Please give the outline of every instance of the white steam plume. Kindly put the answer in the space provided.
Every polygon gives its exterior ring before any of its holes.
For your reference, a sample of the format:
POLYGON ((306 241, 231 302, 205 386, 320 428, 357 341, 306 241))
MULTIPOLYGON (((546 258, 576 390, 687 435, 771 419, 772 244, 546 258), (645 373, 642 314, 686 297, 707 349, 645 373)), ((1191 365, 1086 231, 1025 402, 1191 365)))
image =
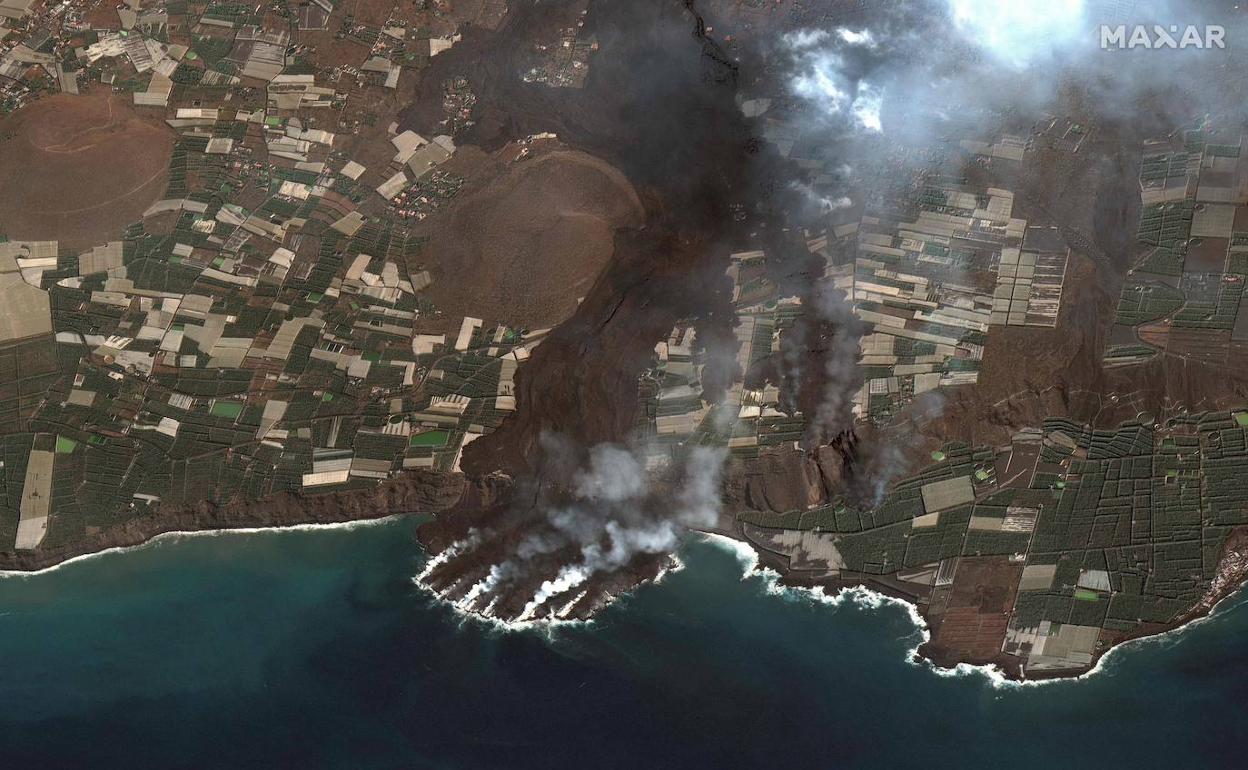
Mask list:
MULTIPOLYGON (((674 553, 685 530, 710 527, 718 522, 722 469, 727 452, 721 448, 693 447, 679 460, 674 472, 655 479, 647 470, 643 451, 614 444, 599 444, 589 451, 585 464, 572 478, 571 500, 541 509, 545 516, 542 529, 523 538, 510 557, 494 565, 454 603, 461 609, 491 614, 501 589, 538 569, 538 558, 570 547, 575 549, 577 561, 562 566, 555 575, 542 582, 517 619, 530 621, 548 602, 577 588, 597 574, 605 574, 627 566, 637 555, 674 553)), ((439 555, 422 574, 422 579, 455 556, 476 547, 481 541, 475 532, 439 555)), ((543 449, 552 455, 571 451, 566 442, 543 436, 543 449)))

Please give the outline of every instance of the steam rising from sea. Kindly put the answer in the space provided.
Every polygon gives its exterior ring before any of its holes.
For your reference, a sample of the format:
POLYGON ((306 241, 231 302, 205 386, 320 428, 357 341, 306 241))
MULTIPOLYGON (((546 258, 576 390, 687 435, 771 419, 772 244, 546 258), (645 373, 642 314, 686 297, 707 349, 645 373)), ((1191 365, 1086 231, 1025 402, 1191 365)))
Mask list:
MULTIPOLYGON (((850 608, 858 611, 874 612, 893 607, 904 612, 913 630, 901 638, 910 644, 904 655, 905 662, 942 678, 980 678, 995 691, 1016 692, 1040 687, 1055 688, 1075 686, 1098 675, 1111 674, 1120 651, 1142 646, 1169 646, 1177 643, 1187 629, 1219 620, 1235 605, 1245 603, 1244 595, 1237 593, 1222 602, 1208 615, 1166 633, 1133 640, 1114 647, 1102 657, 1092 669, 1076 677, 1020 681, 1008 679, 996 666, 979 666, 962 663, 952 668, 936 666, 918 654, 918 649, 930 639, 930 629, 914 604, 861 586, 850 587, 831 595, 822 587, 808 588, 785 585, 777 572, 759 565, 757 553, 746 542, 716 534, 702 533, 698 536, 707 544, 734 557, 741 569, 741 580, 756 584, 761 592, 779 601, 815 604, 833 613, 850 608)), ((559 631, 592 626, 595 620, 571 620, 547 617, 518 621, 505 621, 451 605, 462 625, 486 628, 495 633, 537 633, 552 643, 559 643, 559 631)), ((651 582, 659 585, 666 576, 687 568, 678 558, 671 567, 651 582)))
MULTIPOLYGON (((857 166, 879 163, 890 147, 929 148, 971 126, 988 133, 1000 127, 1006 116, 1034 116, 1054 105, 1060 85, 1075 77, 1105 112, 1129 122, 1141 96, 1178 84, 1203 103, 1217 91, 1210 83, 1185 81, 1169 57, 1112 56, 1098 48, 1094 31, 1109 5, 1088 0, 1026 0, 1004 3, 993 0, 928 0, 924 2, 876 4, 866 18, 825 29, 795 29, 766 44, 770 55, 787 75, 781 81, 805 110, 800 112, 807 140, 824 139, 838 171, 815 185, 804 179, 791 179, 791 189, 803 193, 813 212, 824 217, 862 203, 848 182, 857 166)), ((593 588, 594 578, 618 572, 639 555, 673 554, 684 530, 711 527, 716 521, 724 451, 694 446, 679 462, 673 499, 661 499, 642 451, 617 444, 570 448, 547 436, 542 451, 575 457, 571 499, 539 500, 533 510, 538 525, 480 572, 444 591, 461 611, 494 617, 500 595, 508 586, 537 584, 514 620, 568 617, 593 588)), ((844 296, 824 282, 805 299, 825 343, 817 369, 803 368, 801 348, 812 341, 799 332, 784 342, 782 369, 790 392, 798 392, 802 377, 817 374, 823 387, 804 444, 824 444, 853 426, 852 402, 863 381, 857 353, 863 331, 844 296)), ((861 484, 878 503, 891 480, 904 471, 901 454, 883 445, 864 449, 861 484)), ((423 584, 454 557, 502 540, 501 532, 475 531, 433 560, 419 578, 423 584)), ((1168 15, 1194 22, 1201 17, 1191 3, 1143 0, 1133 5, 1142 20, 1168 15)), ((787 225, 797 227, 808 212, 794 212, 787 225)), ((774 93, 736 94, 767 101, 774 93)))
MULTIPOLYGON (((571 500, 539 501, 543 518, 542 526, 526 535, 507 558, 492 564, 484 576, 451 602, 461 611, 495 619, 499 592, 542 569, 541 558, 573 548, 577 556, 540 583, 515 621, 523 624, 539 618, 566 619, 588 593, 588 580, 626 567, 639 555, 674 554, 685 531, 714 526, 719 515, 721 475, 727 453, 722 447, 696 446, 686 449, 673 464, 662 463, 650 468, 644 448, 601 443, 590 450, 585 464, 573 477, 571 500), (550 604, 562 596, 560 606, 550 604)), ((495 533, 474 529, 430 560, 416 580, 424 585, 457 556, 476 550, 495 533)), ((576 449, 558 436, 546 435, 542 439, 543 451, 558 462, 577 463, 576 449)))

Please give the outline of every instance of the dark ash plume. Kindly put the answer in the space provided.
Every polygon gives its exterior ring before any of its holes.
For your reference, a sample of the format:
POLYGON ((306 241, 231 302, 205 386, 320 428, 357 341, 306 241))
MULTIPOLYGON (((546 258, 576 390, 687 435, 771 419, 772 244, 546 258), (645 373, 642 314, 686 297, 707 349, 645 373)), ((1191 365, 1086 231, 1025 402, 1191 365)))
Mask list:
POLYGON ((811 293, 809 310, 813 315, 819 335, 813 346, 822 362, 822 387, 821 400, 807 428, 803 443, 809 448, 830 443, 834 437, 853 430, 855 416, 853 412, 854 398, 865 382, 859 364, 861 339, 866 326, 855 314, 844 292, 825 279, 819 283, 811 293))

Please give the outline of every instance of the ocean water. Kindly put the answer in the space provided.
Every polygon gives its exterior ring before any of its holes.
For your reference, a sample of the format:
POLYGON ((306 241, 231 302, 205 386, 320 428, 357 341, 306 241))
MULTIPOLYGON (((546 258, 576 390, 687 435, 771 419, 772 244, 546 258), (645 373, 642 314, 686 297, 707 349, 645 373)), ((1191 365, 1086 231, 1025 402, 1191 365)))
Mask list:
POLYGON ((596 622, 539 632, 504 632, 462 619, 411 583, 424 558, 411 536, 412 520, 401 518, 363 527, 165 538, 142 548, 92 557, 36 576, 0 578, 0 767, 597 768, 755 768, 964 767, 1000 762, 1015 768, 1242 766, 1248 723, 1248 609, 1238 597, 1186 632, 1122 649, 1089 679, 1033 687, 1000 687, 978 672, 949 678, 906 660, 921 634, 903 607, 848 600, 832 605, 776 591, 766 576, 743 577, 741 559, 721 543, 693 541, 681 552, 684 568, 614 604, 596 622))

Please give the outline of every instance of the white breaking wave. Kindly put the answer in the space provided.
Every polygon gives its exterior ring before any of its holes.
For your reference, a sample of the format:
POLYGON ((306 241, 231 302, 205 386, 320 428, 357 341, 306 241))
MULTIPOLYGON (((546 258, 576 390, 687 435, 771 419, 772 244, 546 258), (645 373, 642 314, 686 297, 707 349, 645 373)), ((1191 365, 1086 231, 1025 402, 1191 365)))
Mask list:
POLYGON ((907 650, 905 659, 908 664, 924 668, 943 678, 982 677, 996 690, 1019 690, 1030 687, 1067 685, 1086 680, 1106 670, 1107 661, 1122 648, 1139 644, 1172 644, 1179 633, 1213 619, 1224 612, 1223 605, 1231 596, 1225 597, 1206 615, 1169 631, 1120 643, 1106 652, 1091 669, 1075 677, 1019 681, 1011 679, 997 666, 960 663, 951 668, 938 666, 918 653, 919 647, 931 640, 930 628, 914 604, 905 600, 887 595, 863 586, 852 586, 829 595, 822 586, 808 588, 783 585, 781 574, 772 569, 760 566, 757 552, 745 542, 719 534, 701 533, 707 541, 735 556, 743 569, 742 581, 758 576, 766 593, 786 600, 811 601, 839 608, 847 603, 864 610, 874 610, 891 605, 904 609, 915 628, 919 641, 907 650))
POLYGON ((996 688, 1020 684, 1008 679, 996 666, 972 666, 963 663, 954 669, 941 669, 920 656, 917 650, 930 639, 929 627, 915 605, 910 602, 875 591, 864 586, 851 586, 829 595, 823 586, 799 587, 785 585, 780 574, 772 568, 760 567, 757 552, 747 543, 724 535, 705 533, 707 541, 735 556, 743 570, 742 581, 756 577, 760 580, 765 593, 789 601, 810 601, 836 608, 850 604, 862 610, 874 610, 891 605, 904 609, 915 628, 914 634, 921 638, 907 651, 906 660, 910 664, 924 666, 941 676, 957 676, 974 673, 983 674, 996 688))
MULTIPOLYGON (((1232 599, 1239 599, 1239 604, 1248 603, 1248 597, 1238 591, 1218 602, 1207 615, 1169 631, 1120 643, 1106 652, 1091 669, 1075 677, 1019 681, 1011 679, 997 666, 960 663, 953 667, 941 667, 920 655, 919 648, 931 639, 930 629, 914 603, 861 586, 850 586, 830 594, 823 586, 799 587, 785 585, 778 571, 760 565, 758 554, 748 543, 721 534, 699 531, 698 535, 707 542, 735 557, 742 570, 741 581, 757 579, 764 593, 782 600, 814 602, 835 609, 849 606, 869 611, 892 605, 903 609, 915 630, 907 636, 914 640, 903 658, 910 665, 922 668, 941 678, 980 677, 994 689, 1015 691, 1042 686, 1073 686, 1105 671, 1109 659, 1125 647, 1144 644, 1169 645, 1174 643, 1180 633, 1219 618, 1235 605, 1226 604, 1232 599)), ((595 620, 568 619, 566 615, 588 592, 581 591, 554 613, 542 618, 531 617, 533 612, 552 597, 571 590, 589 577, 566 566, 553 580, 545 581, 518 619, 509 621, 492 616, 497 596, 483 610, 473 607, 481 593, 477 588, 489 580, 489 576, 477 584, 458 602, 449 601, 428 586, 421 578, 438 565, 428 566, 413 581, 451 609, 463 623, 478 624, 499 632, 539 632, 552 642, 557 630, 570 627, 589 627, 595 620), (464 601, 472 594, 473 601, 464 601)), ((686 569, 684 562, 673 557, 671 566, 659 572, 649 583, 658 584, 668 575, 686 569)), ((628 594, 607 598, 607 605, 628 594)))
POLYGON ((47 567, 35 570, 0 570, 0 579, 18 579, 42 576, 72 565, 103 557, 176 543, 184 539, 268 533, 323 531, 344 531, 380 525, 412 514, 402 513, 378 518, 337 522, 284 525, 197 530, 176 530, 160 533, 139 544, 113 547, 72 557, 47 567))

